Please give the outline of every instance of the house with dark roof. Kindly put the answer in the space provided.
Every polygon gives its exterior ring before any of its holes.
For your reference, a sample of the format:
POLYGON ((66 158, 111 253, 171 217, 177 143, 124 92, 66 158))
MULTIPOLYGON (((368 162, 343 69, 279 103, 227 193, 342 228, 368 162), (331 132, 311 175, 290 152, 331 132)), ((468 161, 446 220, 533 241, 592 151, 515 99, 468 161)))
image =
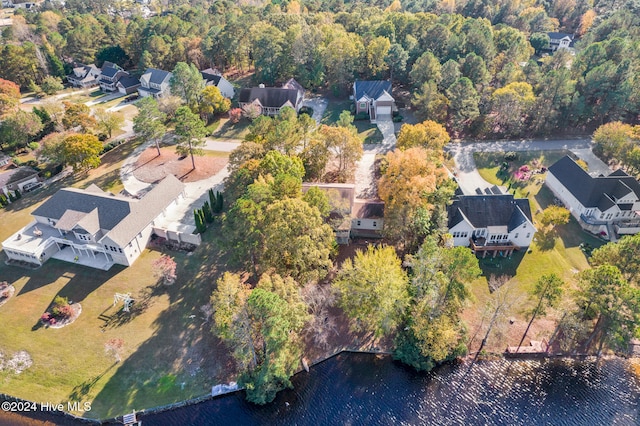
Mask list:
POLYGON ((573 47, 574 43, 574 35, 565 33, 555 32, 548 32, 547 34, 550 40, 549 43, 549 50, 554 52, 560 49, 569 49, 573 47))
POLYGON ((593 177, 575 162, 571 157, 565 156, 549 167, 545 183, 558 199, 563 203, 584 229, 596 234, 606 235, 609 239, 614 240, 621 234, 635 234, 640 232, 640 183, 633 177, 620 170, 615 171, 606 176, 593 177))
POLYGON ((498 254, 509 255, 514 251, 530 245, 536 230, 533 224, 530 207, 528 199, 517 199, 511 194, 486 194, 482 195, 458 195, 448 207, 448 224, 449 232, 452 236, 454 246, 468 246, 477 254, 482 253, 484 258, 488 252, 492 252, 494 257, 498 254))
POLYGON ((173 73, 153 68, 148 68, 140 78, 140 87, 138 88, 138 92, 141 97, 153 96, 155 98, 163 97, 169 93, 169 82, 173 73))
POLYGON ((120 79, 124 76, 128 76, 129 74, 116 64, 109 62, 104 62, 98 81, 102 91, 107 92, 115 92, 117 89, 117 84, 120 79))
POLYGON ((75 87, 85 88, 97 85, 98 83, 98 79, 102 71, 93 64, 88 65, 80 64, 75 64, 72 73, 66 76, 68 83, 75 87))
POLYGON ((391 118, 393 113, 397 108, 395 104, 395 100, 392 96, 392 86, 390 81, 382 80, 376 80, 374 81, 355 81, 353 87, 353 97, 355 104, 355 113, 359 114, 363 113, 368 114, 372 122, 376 122, 377 118, 391 118))
POLYGON ((215 69, 210 68, 200 71, 206 87, 212 85, 217 87, 220 91, 223 96, 231 100, 235 95, 235 89, 231 83, 223 77, 219 71, 215 69))
POLYGON ((15 167, 11 166, 0 172, 0 193, 4 193, 7 198, 10 192, 13 193, 17 190, 21 192, 25 192, 25 186, 29 187, 30 184, 34 184, 40 181, 38 172, 30 167, 15 167))
POLYGON ((301 85, 291 78, 283 87, 265 87, 262 83, 258 87, 250 88, 245 88, 240 91, 239 98, 239 106, 243 109, 246 105, 253 104, 261 108, 261 115, 266 115, 273 116, 279 113, 281 108, 288 107, 292 107, 297 113, 301 107, 304 97, 304 90, 301 85))
POLYGON ((184 184, 170 174, 139 200, 114 195, 92 185, 85 189, 69 188, 61 189, 32 212, 34 219, 30 224, 15 233, 2 243, 3 250, 10 260, 21 261, 42 266, 50 257, 106 270, 114 264, 129 266, 138 258, 147 245, 155 229, 157 222, 161 221, 170 208, 184 196, 184 184))
POLYGON ((121 76, 116 84, 116 87, 119 92, 124 95, 128 95, 134 93, 136 93, 141 85, 140 80, 137 78, 129 75, 121 76))
POLYGON ((351 237, 376 238, 381 238, 384 222, 384 202, 378 200, 356 199, 353 207, 351 223, 351 237))

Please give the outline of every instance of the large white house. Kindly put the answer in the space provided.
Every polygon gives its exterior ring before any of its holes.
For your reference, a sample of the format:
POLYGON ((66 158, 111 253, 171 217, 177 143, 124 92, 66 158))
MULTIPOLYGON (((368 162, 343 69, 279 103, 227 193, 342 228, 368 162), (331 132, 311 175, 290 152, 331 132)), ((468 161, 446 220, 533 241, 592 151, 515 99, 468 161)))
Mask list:
POLYGON ((107 270, 114 264, 130 266, 147 246, 157 221, 161 220, 169 208, 177 203, 180 197, 183 197, 184 184, 170 174, 158 184, 141 199, 137 200, 114 195, 103 191, 95 185, 90 185, 87 189, 65 188, 58 191, 40 206, 32 212, 34 219, 30 224, 15 233, 2 243, 3 250, 10 259, 37 265, 42 265, 51 257, 92 267, 107 270))
POLYGON ((153 96, 155 98, 159 98, 169 94, 170 86, 170 80, 172 76, 171 72, 161 70, 153 68, 148 68, 140 78, 140 87, 138 87, 138 92, 141 97, 153 96))
POLYGON ((545 183, 558 199, 562 201, 584 229, 596 234, 602 235, 612 240, 616 240, 616 234, 635 234, 640 232, 640 183, 620 169, 605 176, 592 177, 570 157, 566 156, 549 167, 545 183))
POLYGON ((482 253, 484 258, 488 252, 492 252, 494 257, 498 254, 509 255, 514 251, 530 245, 536 230, 533 224, 530 207, 528 199, 517 199, 511 194, 499 194, 495 195, 458 195, 448 208, 449 232, 453 237, 454 246, 469 246, 477 254, 482 253))

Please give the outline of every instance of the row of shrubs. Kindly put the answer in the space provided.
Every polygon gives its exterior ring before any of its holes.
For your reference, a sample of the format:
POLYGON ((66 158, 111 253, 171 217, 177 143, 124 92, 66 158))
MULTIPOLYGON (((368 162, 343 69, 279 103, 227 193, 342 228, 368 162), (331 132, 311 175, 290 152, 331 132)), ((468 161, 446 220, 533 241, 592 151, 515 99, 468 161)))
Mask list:
POLYGON ((0 192, 0 207, 4 207, 13 202, 21 198, 23 196, 22 195, 19 190, 15 190, 14 192, 9 192, 7 197, 4 193, 0 192))
POLYGON ((207 227, 207 224, 212 224, 214 221, 214 216, 222 212, 224 203, 222 194, 218 191, 214 193, 213 189, 208 190, 209 200, 205 202, 202 208, 194 210, 194 216, 196 227, 196 233, 204 233, 207 227))

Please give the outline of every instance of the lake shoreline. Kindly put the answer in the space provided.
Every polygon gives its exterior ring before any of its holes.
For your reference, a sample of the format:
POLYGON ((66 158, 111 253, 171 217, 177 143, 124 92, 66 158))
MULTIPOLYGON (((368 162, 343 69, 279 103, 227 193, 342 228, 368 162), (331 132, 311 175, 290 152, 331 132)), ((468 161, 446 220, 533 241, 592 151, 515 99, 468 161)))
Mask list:
MULTIPOLYGON (((440 365, 436 368, 446 365, 454 365, 469 366, 486 362, 499 361, 519 362, 532 360, 541 361, 563 359, 577 361, 600 360, 629 360, 634 358, 615 355, 598 356, 586 354, 563 354, 559 353, 547 354, 522 354, 507 356, 503 353, 488 353, 475 360, 472 354, 452 362, 440 365)), ((64 411, 45 411, 38 410, 28 412, 16 413, 0 411, 0 424, 3 420, 3 416, 7 416, 6 420, 20 418, 29 418, 33 420, 46 422, 50 421, 57 422, 62 419, 79 424, 92 424, 96 425, 115 424, 121 424, 122 415, 103 419, 94 419, 83 417, 64 411)), ((161 406, 152 407, 136 411, 139 418, 163 413, 185 407, 191 406, 240 393, 244 390, 240 388, 231 391, 218 394, 214 396, 210 394, 161 406)), ((316 367, 341 355, 370 355, 387 358, 392 362, 396 362, 392 357, 392 353, 388 351, 342 349, 332 354, 316 360, 308 365, 310 369, 316 367)), ((26 403, 34 406, 38 404, 30 401, 4 394, 0 394, 0 401, 5 401, 26 403)), ((405 368, 417 374, 424 374, 409 367, 400 363, 405 368)), ((305 369, 301 368, 293 377, 306 373, 305 369)))

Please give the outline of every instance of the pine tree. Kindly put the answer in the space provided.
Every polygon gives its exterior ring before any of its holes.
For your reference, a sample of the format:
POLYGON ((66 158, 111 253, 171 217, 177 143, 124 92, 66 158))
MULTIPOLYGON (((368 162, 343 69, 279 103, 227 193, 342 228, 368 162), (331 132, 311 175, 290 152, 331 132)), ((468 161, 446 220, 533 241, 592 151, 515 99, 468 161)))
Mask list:
POLYGON ((205 220, 207 224, 213 223, 214 217, 213 219, 213 214, 209 203, 210 202, 206 201, 205 202, 202 209, 203 211, 205 220))
POLYGON ((220 213, 217 210, 217 200, 212 188, 208 191, 209 200, 209 204, 211 208, 212 213, 217 214, 215 213, 220 213))
POLYGON ((197 233, 202 233, 206 230, 206 226, 204 223, 204 219, 203 214, 201 209, 194 209, 194 214, 196 230, 197 233))
POLYGON ((223 203, 224 203, 223 199, 223 195, 221 192, 217 191, 216 196, 216 206, 215 208, 217 213, 218 213, 222 212, 223 208, 223 203))

